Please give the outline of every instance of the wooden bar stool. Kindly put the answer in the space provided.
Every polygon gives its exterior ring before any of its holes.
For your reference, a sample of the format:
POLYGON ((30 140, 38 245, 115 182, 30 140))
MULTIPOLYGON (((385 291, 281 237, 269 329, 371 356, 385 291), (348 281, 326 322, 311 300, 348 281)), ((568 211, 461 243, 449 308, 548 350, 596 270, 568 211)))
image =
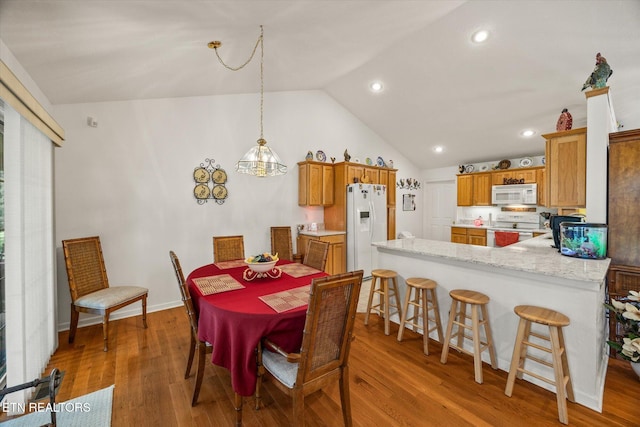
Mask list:
POLYGON ((385 326, 385 335, 389 335, 390 331, 390 307, 395 307, 400 319, 402 316, 402 311, 399 304, 399 297, 397 285, 397 274, 394 270, 376 269, 372 271, 372 280, 365 317, 363 324, 368 325, 369 316, 372 309, 384 318, 385 326), (376 305, 372 305, 373 297, 375 293, 379 294, 379 303, 376 305), (391 297, 394 297, 394 303, 391 303, 391 297), (376 288, 376 282, 380 284, 376 288))
POLYGON ((443 344, 441 359, 441 363, 446 363, 450 347, 474 357, 475 382, 482 384, 483 380, 481 352, 487 348, 490 356, 491 368, 498 369, 489 320, 486 307, 489 301, 489 297, 479 292, 468 290, 457 289, 449 292, 452 301, 446 335, 443 344), (464 341, 464 337, 473 341, 474 350, 473 353, 463 348, 464 341), (484 326, 486 341, 481 341, 480 334, 480 325, 484 326), (467 303, 471 308, 471 316, 466 314, 466 309, 467 303), (457 331, 452 337, 452 329, 454 324, 458 325, 457 331), (472 336, 465 335, 465 329, 471 329, 472 336), (457 343, 453 344, 450 340, 457 337, 457 343), (466 323, 466 319, 471 319, 471 325, 466 323), (482 319, 479 318, 481 313, 482 319), (458 304, 460 308, 458 311, 458 304))
POLYGON ((574 396, 563 336, 562 327, 569 325, 570 321, 568 317, 556 311, 540 307, 525 305, 515 306, 514 311, 520 318, 510 369, 505 390, 505 394, 510 397, 512 393, 516 376, 521 380, 524 373, 555 386, 556 390, 559 420, 564 424, 568 424, 568 417, 566 399, 574 403, 574 396), (536 362, 554 368, 554 380, 549 379, 530 371, 524 369, 525 358, 536 362), (526 345, 544 352, 550 353, 552 357, 552 363, 528 354, 526 345), (530 331, 532 323, 547 325, 549 329, 549 336, 530 331), (549 342, 550 347, 545 347, 529 340, 531 336, 549 342))
POLYGON ((423 350, 426 355, 429 355, 428 347, 429 333, 437 329, 438 338, 441 343, 443 342, 443 336, 438 304, 435 290, 437 286, 436 282, 430 279, 422 278, 407 278, 406 283, 407 287, 397 339, 401 342, 406 323, 412 325, 415 332, 419 329, 423 329, 423 350), (413 317, 408 317, 409 305, 413 306, 413 317), (435 323, 434 327, 429 328, 429 319, 435 323), (433 310, 433 318, 429 317, 429 310, 433 310), (422 323, 417 323, 421 317, 422 323), (412 292, 414 296, 412 301, 411 297, 412 292))

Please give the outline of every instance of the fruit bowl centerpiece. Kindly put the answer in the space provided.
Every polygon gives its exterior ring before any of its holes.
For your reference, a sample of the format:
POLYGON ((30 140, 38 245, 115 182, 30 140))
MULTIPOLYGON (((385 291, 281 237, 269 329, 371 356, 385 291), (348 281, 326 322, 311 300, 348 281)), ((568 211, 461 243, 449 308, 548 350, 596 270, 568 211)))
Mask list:
POLYGON ((269 253, 264 253, 245 259, 248 268, 243 275, 244 280, 252 280, 256 278, 261 278, 266 277, 275 278, 280 277, 281 271, 275 267, 275 265, 279 259, 277 253, 273 255, 269 253))

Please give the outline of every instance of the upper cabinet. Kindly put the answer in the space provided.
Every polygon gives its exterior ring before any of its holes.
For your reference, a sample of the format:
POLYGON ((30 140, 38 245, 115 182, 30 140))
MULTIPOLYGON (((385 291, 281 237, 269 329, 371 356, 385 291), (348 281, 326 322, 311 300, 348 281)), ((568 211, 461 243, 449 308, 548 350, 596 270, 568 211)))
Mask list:
POLYGON ((546 192, 546 206, 563 208, 570 207, 578 208, 586 205, 586 127, 572 130, 542 135, 546 140, 546 165, 547 169, 546 192))
POLYGON ((320 162, 305 161, 298 163, 299 180, 298 191, 298 204, 301 206, 328 206, 334 204, 334 173, 333 166, 320 162))
MULTIPOLYGON (((538 183, 538 193, 541 187, 544 188, 544 167, 533 167, 529 168, 522 168, 511 170, 500 170, 496 171, 462 174, 457 176, 457 206, 490 206, 492 203, 492 185, 503 185, 509 182, 538 183)), ((540 200, 540 195, 538 195, 539 204, 543 204, 540 200)))

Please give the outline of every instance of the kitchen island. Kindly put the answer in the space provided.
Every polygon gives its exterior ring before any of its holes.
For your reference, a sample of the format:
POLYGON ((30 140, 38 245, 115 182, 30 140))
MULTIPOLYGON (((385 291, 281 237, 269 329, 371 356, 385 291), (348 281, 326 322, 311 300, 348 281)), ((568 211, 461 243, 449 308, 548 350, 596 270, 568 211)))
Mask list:
MULTIPOLYGON (((374 254, 374 268, 394 269, 399 275, 399 291, 403 300, 406 287, 404 281, 410 277, 423 277, 433 279, 438 283, 437 294, 441 319, 446 324, 451 301, 448 291, 462 288, 482 292, 490 297, 488 308, 499 368, 505 371, 509 370, 519 318, 512 309, 518 305, 536 305, 556 310, 568 316, 571 322, 564 330, 569 366, 577 402, 601 413, 608 354, 606 342, 607 325, 603 303, 605 299, 605 278, 610 260, 585 260, 563 256, 552 245, 551 233, 506 247, 495 248, 419 239, 404 239, 373 243, 377 250, 374 254)), ((553 379, 552 368, 527 361, 527 369, 553 379)), ((525 374, 524 379, 547 389, 554 390, 553 386, 525 374)), ((534 325, 533 330, 538 330, 548 335, 548 328, 534 325)), ((469 365, 469 381, 473 382, 473 364, 469 365)), ((550 361, 550 355, 539 352, 539 358, 550 361)), ((488 353, 483 351, 483 360, 488 363, 488 353)), ((491 369, 489 365, 484 364, 482 369, 491 369)), ((390 319, 399 323, 396 315, 390 319)), ((468 342, 466 348, 473 350, 468 342)), ((433 332, 431 338, 438 339, 433 332)))

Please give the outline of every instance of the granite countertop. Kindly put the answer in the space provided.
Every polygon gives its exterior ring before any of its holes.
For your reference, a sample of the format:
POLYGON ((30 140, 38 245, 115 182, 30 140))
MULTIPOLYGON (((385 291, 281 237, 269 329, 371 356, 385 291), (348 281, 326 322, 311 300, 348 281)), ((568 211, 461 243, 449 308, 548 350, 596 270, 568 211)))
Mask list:
POLYGON ((451 261, 458 261, 556 277, 560 278, 585 282, 602 283, 605 277, 610 263, 610 259, 600 260, 591 260, 568 257, 560 254, 557 249, 550 247, 553 243, 551 232, 535 238, 529 239, 504 247, 491 247, 471 245, 421 239, 403 239, 372 243, 378 248, 393 251, 404 252, 410 254, 424 255, 451 261))
POLYGON ((477 226, 473 224, 462 224, 464 223, 456 224, 458 223, 450 225, 453 227, 468 228, 473 228, 491 230, 512 231, 521 232, 550 233, 550 229, 531 229, 519 228, 499 227, 494 225, 492 226, 487 225, 477 226))
POLYGON ((299 234, 317 237, 327 236, 332 235, 342 235, 346 234, 346 231, 330 230, 324 230, 312 231, 304 230, 299 232, 299 234))

